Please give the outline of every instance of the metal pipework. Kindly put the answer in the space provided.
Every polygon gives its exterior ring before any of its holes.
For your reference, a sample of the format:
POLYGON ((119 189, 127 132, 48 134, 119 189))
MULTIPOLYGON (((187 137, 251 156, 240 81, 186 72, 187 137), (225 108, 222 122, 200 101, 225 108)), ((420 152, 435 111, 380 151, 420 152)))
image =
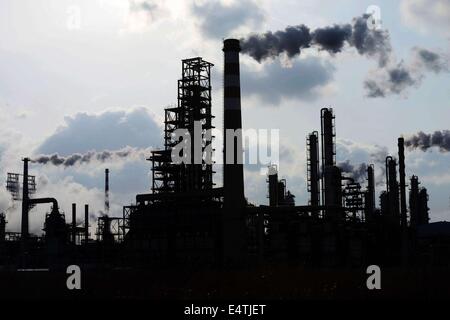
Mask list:
POLYGON ((0 213, 0 242, 1 242, 5 240, 6 232, 6 223, 7 223, 6 219, 6 215, 4 213, 0 213))
POLYGON ((375 165, 371 164, 367 167, 367 182, 368 180, 367 187, 365 201, 365 206, 366 210, 365 211, 366 219, 370 220, 375 209, 375 189, 374 170, 374 166, 375 165))
MULTIPOLYGON (((307 165, 308 165, 309 180, 310 204, 312 206, 320 206, 320 196, 319 192, 320 187, 319 168, 319 161, 318 138, 318 133, 319 132, 315 131, 308 135, 308 161, 307 165)), ((318 211, 312 212, 313 216, 318 216, 318 211)))
POLYGON ((385 164, 386 184, 386 191, 389 192, 389 164, 391 160, 393 160, 392 156, 387 156, 385 159, 385 164))
POLYGON ((404 139, 405 138, 402 137, 398 138, 398 145, 399 167, 400 190, 400 210, 401 218, 400 216, 401 222, 401 226, 404 228, 408 227, 407 226, 407 215, 406 198, 406 194, 405 171, 405 167, 404 144, 404 139))
POLYGON ((23 186, 22 199, 21 232, 21 238, 24 243, 28 237, 29 231, 29 219, 28 215, 29 211, 29 205, 28 176, 28 162, 31 160, 28 158, 24 158, 23 161, 24 162, 23 169, 23 186))
POLYGON ((109 170, 107 167, 105 170, 105 214, 109 214, 110 203, 109 202, 109 170))
POLYGON ((399 186, 397 180, 396 165, 397 167, 396 161, 391 155, 386 158, 386 177, 387 193, 389 206, 389 210, 391 218, 393 223, 399 224, 399 186))
POLYGON ((37 204, 52 203, 53 210, 51 211, 57 211, 59 207, 58 208, 58 203, 56 199, 54 198, 46 197, 48 198, 39 198, 29 199, 28 202, 29 206, 31 204, 37 204))
POLYGON ((334 181, 329 180, 334 178, 332 174, 326 175, 324 172, 334 170, 332 169, 326 169, 335 165, 335 150, 334 137, 335 137, 333 121, 334 120, 333 111, 331 108, 321 108, 321 135, 322 171, 322 204, 327 205, 336 204, 329 201, 331 197, 326 195, 330 195, 330 191, 326 191, 331 188, 337 183, 334 181))
POLYGON ((75 245, 76 239, 76 203, 72 203, 72 229, 71 227, 72 234, 71 232, 72 238, 72 243, 74 243, 75 245))
POLYGON ((411 227, 415 227, 420 224, 419 223, 419 210, 420 212, 419 205, 419 181, 417 176, 414 175, 411 177, 409 198, 410 216, 410 223, 411 227))
POLYGON ((85 217, 84 230, 84 234, 85 244, 88 244, 89 236, 89 205, 87 204, 85 204, 85 217))
POLYGON ((278 176, 277 169, 275 165, 271 165, 273 166, 269 166, 268 176, 268 180, 269 186, 268 184, 269 192, 269 206, 277 206, 279 201, 278 194, 278 176))

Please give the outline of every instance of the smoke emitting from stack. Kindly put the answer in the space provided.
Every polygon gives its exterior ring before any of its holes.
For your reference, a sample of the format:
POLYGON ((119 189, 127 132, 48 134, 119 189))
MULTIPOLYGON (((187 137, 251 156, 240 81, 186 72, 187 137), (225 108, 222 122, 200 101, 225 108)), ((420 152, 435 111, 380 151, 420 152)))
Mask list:
POLYGON ((433 147, 437 147, 442 152, 450 152, 450 130, 443 130, 441 131, 436 131, 430 134, 427 134, 421 131, 405 139, 405 146, 409 149, 418 149, 422 151, 426 151, 433 147))
POLYGON ((436 52, 426 48, 412 47, 410 60, 407 64, 402 60, 398 62, 394 55, 390 41, 389 32, 378 27, 369 26, 371 15, 365 14, 361 16, 353 18, 352 23, 344 24, 336 24, 313 30, 303 24, 287 27, 283 30, 273 32, 269 31, 263 34, 253 34, 241 40, 242 46, 242 52, 250 56, 259 62, 285 54, 290 58, 300 55, 302 50, 309 48, 315 48, 321 51, 326 51, 333 56, 343 50, 345 46, 355 48, 358 53, 363 56, 376 59, 378 63, 378 69, 370 71, 363 85, 366 92, 366 96, 371 98, 382 97, 392 94, 400 94, 407 89, 419 85, 427 72, 439 73, 444 72, 449 72, 449 55, 436 52))
POLYGON ((77 153, 64 157, 57 154, 57 153, 50 155, 40 155, 30 161, 34 163, 45 164, 43 165, 50 164, 56 166, 71 167, 76 165, 87 164, 94 161, 103 162, 114 159, 121 158, 131 157, 132 156, 145 158, 148 153, 148 149, 141 149, 129 147, 118 150, 112 151, 105 150, 100 152, 92 151, 83 154, 77 153))
POLYGON ((337 168, 338 167, 341 169, 342 173, 346 173, 350 175, 348 176, 356 181, 354 182, 363 182, 366 178, 366 173, 368 166, 366 163, 360 163, 359 165, 355 165, 351 164, 349 160, 347 160, 337 164, 337 168))
POLYGON ((284 53, 291 58, 300 54, 302 49, 313 47, 334 54, 341 52, 345 44, 355 48, 359 54, 378 58, 379 65, 382 67, 386 64, 391 51, 391 47, 387 31, 379 29, 369 29, 367 21, 370 15, 366 14, 360 17, 354 18, 352 24, 338 24, 316 29, 312 31, 308 27, 303 24, 295 26, 290 26, 283 30, 273 32, 269 31, 261 35, 254 34, 245 39, 241 39, 242 45, 242 52, 249 55, 259 62, 268 58, 272 58, 284 53))

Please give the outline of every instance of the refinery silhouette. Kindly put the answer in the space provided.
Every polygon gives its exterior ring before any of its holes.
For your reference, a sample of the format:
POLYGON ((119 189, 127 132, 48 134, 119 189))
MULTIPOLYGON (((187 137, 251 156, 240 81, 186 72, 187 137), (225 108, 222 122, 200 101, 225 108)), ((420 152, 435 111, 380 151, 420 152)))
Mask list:
MULTIPOLYGON (((332 108, 322 108, 318 114, 319 129, 307 135, 307 160, 307 174, 308 204, 295 204, 295 197, 287 188, 286 179, 280 179, 277 165, 269 167, 267 181, 269 205, 257 205, 249 202, 244 195, 244 165, 237 160, 243 149, 241 138, 224 135, 223 158, 231 152, 234 161, 223 161, 223 187, 215 187, 213 165, 209 162, 173 163, 172 150, 180 141, 172 135, 178 128, 194 134, 194 123, 201 123, 202 153, 211 147, 213 137, 205 132, 213 128, 211 73, 212 64, 199 57, 182 60, 182 76, 178 83, 178 105, 165 109, 163 148, 147 154, 151 167, 151 192, 136 195, 135 204, 123 206, 123 216, 109 215, 109 169, 105 170, 105 213, 95 221, 90 221, 89 203, 81 211, 73 203, 71 219, 61 213, 57 198, 35 198, 36 185, 34 176, 27 171, 30 161, 64 164, 84 159, 23 158, 23 173, 9 173, 6 186, 12 197, 22 203, 20 233, 8 229, 5 213, 0 214, 0 282, 9 286, 9 295, 34 297, 43 293, 52 296, 68 294, 60 277, 69 265, 78 265, 87 275, 84 294, 88 296, 137 297, 213 298, 236 297, 245 292, 250 297, 288 297, 334 297, 338 294, 357 298, 364 290, 366 266, 377 265, 399 279, 401 288, 410 288, 402 274, 415 270, 414 277, 436 286, 434 294, 449 294, 449 289, 440 287, 438 279, 443 281, 450 265, 450 222, 430 222, 427 190, 416 175, 407 176, 405 170, 405 148, 428 148, 445 140, 439 133, 428 137, 423 133, 410 139, 398 138, 398 153, 385 157, 385 182, 378 201, 375 189, 380 187, 382 181, 375 181, 374 164, 365 165, 359 172, 362 179, 352 178, 336 160, 335 114, 332 108), (36 206, 40 209, 51 208, 43 223, 44 236, 31 235, 29 231, 29 211, 36 206), (345 283, 343 291, 323 289, 330 283, 345 283), (280 294, 268 294, 269 287, 276 288, 280 294), (29 289, 44 284, 45 288, 29 289)), ((226 39, 223 43, 224 64, 223 87, 223 130, 242 130, 240 72, 239 58, 242 40, 226 39)), ((249 50, 250 38, 242 47, 262 60, 268 54, 249 50)), ((410 294, 420 294, 426 283, 420 282, 410 294)))

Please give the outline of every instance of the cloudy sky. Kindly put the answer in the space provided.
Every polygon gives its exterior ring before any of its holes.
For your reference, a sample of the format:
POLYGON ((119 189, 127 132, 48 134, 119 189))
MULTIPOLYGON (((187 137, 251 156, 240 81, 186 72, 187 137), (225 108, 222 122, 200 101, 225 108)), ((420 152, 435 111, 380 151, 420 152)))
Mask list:
MULTIPOLYGON (((0 170, 0 183, 4 185, 7 172, 21 172, 21 157, 56 154, 66 158, 74 154, 92 154, 92 162, 77 162, 74 166, 32 164, 30 170, 37 178, 39 196, 56 196, 63 211, 70 212, 70 203, 90 204, 94 214, 99 214, 103 207, 103 171, 107 166, 111 169, 112 215, 121 215, 121 206, 133 201, 137 193, 147 192, 150 186, 149 165, 145 157, 150 147, 161 147, 163 108, 176 103, 177 81, 180 77, 181 59, 200 56, 214 64, 213 87, 213 111, 216 116, 215 125, 220 129, 222 121, 222 39, 228 37, 257 39, 262 46, 267 35, 285 40, 276 52, 271 48, 261 59, 254 47, 241 55, 242 103, 244 128, 280 129, 280 172, 300 205, 307 202, 305 175, 305 138, 308 133, 321 128, 319 116, 321 107, 333 107, 336 114, 337 160, 358 166, 362 163, 376 163, 377 176, 382 184, 381 159, 390 153, 395 155, 397 138, 401 135, 409 137, 421 131, 428 133, 450 129, 450 78, 448 65, 450 49, 450 0, 358 1, 354 0, 206 1, 172 0, 5 0, 0 3, 0 170), (381 29, 361 43, 356 24, 371 4, 380 8, 381 29), (283 43, 292 35, 299 37, 306 26, 312 39, 299 51, 283 43), (342 42, 329 42, 328 34, 342 32, 342 42), (96 155, 110 152, 104 161, 96 155)), ((450 220, 450 155, 445 148, 432 147, 425 150, 407 149, 407 175, 416 174, 430 192, 431 220, 450 220)), ((256 168, 248 167, 246 171, 246 196, 257 204, 267 203, 265 178, 256 168)), ((11 204, 3 187, 0 191, 0 210, 7 210, 10 229, 17 229, 20 221, 18 204, 11 204)), ((31 210, 32 231, 40 233, 46 206, 31 210)))

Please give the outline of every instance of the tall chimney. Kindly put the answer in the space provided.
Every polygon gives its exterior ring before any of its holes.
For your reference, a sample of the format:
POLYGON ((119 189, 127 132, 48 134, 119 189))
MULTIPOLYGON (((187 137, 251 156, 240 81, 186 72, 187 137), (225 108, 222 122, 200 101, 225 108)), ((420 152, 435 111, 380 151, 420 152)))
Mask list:
POLYGON ((28 179, 28 163, 30 159, 28 158, 24 158, 23 160, 24 164, 23 169, 23 182, 22 205, 22 211, 21 232, 21 236, 23 244, 25 244, 27 240, 29 232, 29 223, 28 219, 29 219, 28 215, 29 211, 29 202, 28 179))
POLYGON ((226 39, 223 46, 224 58, 224 171, 223 178, 225 202, 234 205, 242 206, 244 202, 243 160, 242 159, 243 155, 242 138, 241 134, 235 130, 242 130, 241 104, 240 83, 239 59, 240 45, 239 40, 235 39, 226 39), (237 133, 232 136, 231 133, 237 133))
POLYGON ((398 138, 398 150, 399 162, 400 196, 400 210, 401 216, 400 214, 401 226, 404 228, 408 227, 407 226, 407 214, 406 195, 405 172, 405 167, 404 144, 404 139, 405 138, 402 137, 398 138))
MULTIPOLYGON (((307 143, 308 147, 308 157, 307 161, 308 169, 308 187, 310 194, 310 205, 314 207, 318 207, 320 202, 319 189, 320 180, 319 177, 319 160, 318 139, 318 135, 317 131, 315 131, 309 134, 307 143)), ((312 211, 313 216, 318 216, 318 211, 314 210, 316 211, 312 211)))
POLYGON ((75 244, 76 240, 76 203, 72 203, 72 229, 71 227, 72 235, 72 243, 75 244))
POLYGON ((105 214, 108 215, 109 215, 109 206, 110 208, 109 201, 109 170, 107 167, 105 170, 105 214))
POLYGON ((84 234, 85 244, 88 244, 89 236, 89 205, 87 204, 85 204, 85 219, 84 230, 84 234))
POLYGON ((224 123, 223 127, 224 131, 223 176, 224 200, 222 242, 222 258, 224 263, 238 261, 242 259, 245 248, 245 224, 244 213, 245 199, 244 194, 243 157, 242 136, 241 131, 242 127, 241 106, 239 60, 240 44, 238 39, 227 39, 223 41, 224 63, 224 123))

